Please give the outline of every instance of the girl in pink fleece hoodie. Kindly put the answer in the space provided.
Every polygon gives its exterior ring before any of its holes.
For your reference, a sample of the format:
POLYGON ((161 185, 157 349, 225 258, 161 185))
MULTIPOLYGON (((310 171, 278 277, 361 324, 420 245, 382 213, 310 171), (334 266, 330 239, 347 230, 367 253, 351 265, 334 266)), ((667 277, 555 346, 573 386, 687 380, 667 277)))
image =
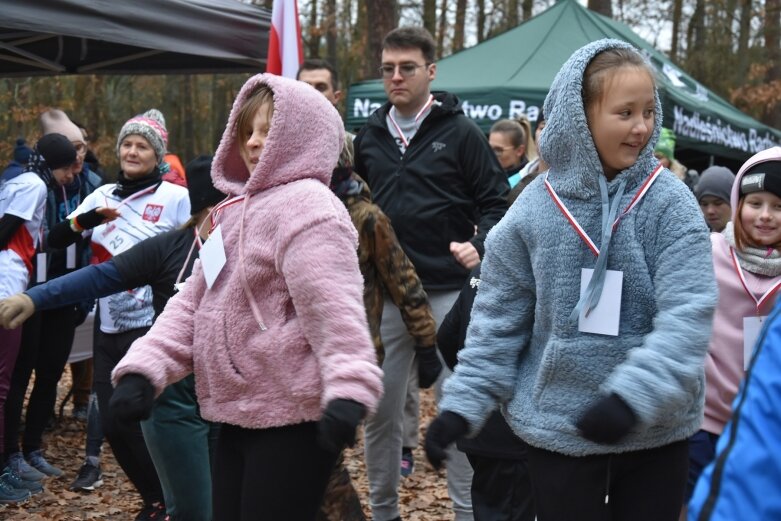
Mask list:
POLYGON ((690 438, 690 460, 687 499, 691 496, 697 480, 703 469, 714 457, 717 440, 731 416, 731 406, 750 359, 753 347, 764 320, 776 301, 777 291, 781 285, 781 147, 776 147, 754 154, 741 168, 734 182, 731 195, 732 219, 722 233, 711 234, 714 269, 719 289, 719 299, 714 318, 713 331, 706 360, 705 414, 702 429, 690 438))
POLYGON ((212 214, 212 233, 182 291, 170 300, 150 332, 136 342, 112 373, 116 388, 111 406, 118 416, 137 419, 148 415, 154 397, 167 386, 193 371, 202 417, 222 424, 213 470, 214 520, 314 519, 332 467, 343 446, 354 444, 356 427, 367 412, 372 412, 381 394, 381 371, 377 366, 362 300, 362 281, 356 253, 357 235, 344 205, 330 192, 329 181, 340 152, 344 132, 338 113, 323 96, 307 84, 264 73, 251 78, 239 92, 212 166, 213 185, 230 196, 212 214), (216 263, 216 278, 207 285, 208 259, 206 247, 224 251, 225 264, 216 263))

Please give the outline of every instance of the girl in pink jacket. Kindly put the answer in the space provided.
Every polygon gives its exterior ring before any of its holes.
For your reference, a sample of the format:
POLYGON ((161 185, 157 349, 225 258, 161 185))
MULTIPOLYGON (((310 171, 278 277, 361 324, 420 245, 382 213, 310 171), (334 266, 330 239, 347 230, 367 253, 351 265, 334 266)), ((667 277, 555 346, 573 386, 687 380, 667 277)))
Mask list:
POLYGON ((705 365, 706 380, 704 421, 701 430, 690 438, 690 460, 687 499, 691 496, 697 480, 703 469, 714 457, 717 440, 731 416, 731 406, 750 359, 755 341, 766 317, 776 301, 777 291, 781 285, 781 147, 776 147, 754 154, 741 168, 734 182, 731 195, 732 219, 722 233, 711 234, 714 268, 719 290, 719 299, 714 318, 713 330, 705 365))
POLYGON ((116 388, 111 406, 119 417, 142 418, 148 415, 153 400, 166 386, 193 372, 202 417, 222 424, 213 466, 214 520, 287 519, 314 519, 335 460, 343 447, 355 443, 355 429, 365 414, 373 412, 381 394, 381 371, 377 365, 362 300, 362 281, 356 253, 357 235, 345 207, 329 190, 329 180, 343 144, 343 127, 338 114, 328 101, 308 84, 264 73, 250 79, 239 92, 213 163, 212 176, 215 187, 230 196, 212 212, 210 237, 201 250, 200 259, 178 295, 171 299, 148 335, 136 341, 112 374, 116 388))

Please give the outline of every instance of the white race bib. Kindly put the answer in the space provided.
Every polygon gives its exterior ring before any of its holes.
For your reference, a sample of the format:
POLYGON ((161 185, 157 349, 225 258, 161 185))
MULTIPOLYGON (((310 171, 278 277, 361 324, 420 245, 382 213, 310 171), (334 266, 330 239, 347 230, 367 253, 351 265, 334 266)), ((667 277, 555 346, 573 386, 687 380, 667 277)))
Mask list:
POLYGON ((47 255, 44 251, 36 254, 36 283, 41 283, 46 282, 47 276, 47 255))
POLYGON ((220 273, 226 263, 226 258, 221 231, 221 225, 218 225, 211 233, 208 239, 203 245, 199 254, 207 286, 211 289, 214 282, 220 273))
MULTIPOLYGON (((614 336, 618 336, 620 318, 623 275, 622 271, 607 270, 604 285, 599 303, 586 318, 586 310, 585 306, 581 310, 578 323, 578 330, 582 332, 614 336)), ((593 274, 593 269, 582 268, 581 279, 580 296, 584 294, 593 274)))
POLYGON ((70 244, 66 249, 66 269, 76 269, 76 244, 70 244))
POLYGON ((743 340, 744 370, 748 369, 756 342, 760 334, 766 316, 751 316, 743 318, 743 340))
POLYGON ((134 244, 134 242, 125 236, 124 232, 114 223, 110 222, 102 232, 100 243, 107 249, 112 256, 115 256, 131 248, 134 244))

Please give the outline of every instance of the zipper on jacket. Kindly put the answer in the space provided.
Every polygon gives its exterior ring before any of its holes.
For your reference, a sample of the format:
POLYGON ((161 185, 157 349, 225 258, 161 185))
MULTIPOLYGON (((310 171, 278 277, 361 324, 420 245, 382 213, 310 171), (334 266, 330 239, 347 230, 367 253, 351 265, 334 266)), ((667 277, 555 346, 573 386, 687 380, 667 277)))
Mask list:
POLYGON ((715 462, 708 495, 696 521, 708 521, 713 513, 720 493, 726 462, 734 446, 737 436, 737 432, 740 425, 742 408, 747 396, 753 370, 755 364, 760 355, 771 324, 781 313, 781 308, 776 308, 774 312, 769 316, 757 344, 758 348, 754 352, 740 391, 740 401, 733 412, 729 439, 724 449, 715 462))

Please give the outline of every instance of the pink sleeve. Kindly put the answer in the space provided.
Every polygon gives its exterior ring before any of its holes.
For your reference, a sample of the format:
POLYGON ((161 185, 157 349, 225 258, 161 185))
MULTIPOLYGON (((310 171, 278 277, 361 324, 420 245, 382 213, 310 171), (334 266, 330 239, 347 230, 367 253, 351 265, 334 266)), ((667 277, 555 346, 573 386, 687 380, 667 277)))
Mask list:
POLYGON ((182 379, 193 371, 192 352, 194 337, 194 312, 206 288, 199 260, 194 263, 192 274, 187 278, 182 290, 171 298, 149 332, 134 342, 129 350, 112 372, 112 382, 115 386, 124 374, 137 373, 149 379, 156 389, 156 396, 163 392, 166 386, 182 379))
POLYGON ((336 398, 352 399, 364 405, 373 413, 382 394, 382 371, 377 365, 375 352, 369 332, 363 300, 363 280, 358 266, 356 232, 351 223, 332 217, 296 231, 282 247, 278 261, 306 338, 318 360, 324 387, 322 406, 336 398))

